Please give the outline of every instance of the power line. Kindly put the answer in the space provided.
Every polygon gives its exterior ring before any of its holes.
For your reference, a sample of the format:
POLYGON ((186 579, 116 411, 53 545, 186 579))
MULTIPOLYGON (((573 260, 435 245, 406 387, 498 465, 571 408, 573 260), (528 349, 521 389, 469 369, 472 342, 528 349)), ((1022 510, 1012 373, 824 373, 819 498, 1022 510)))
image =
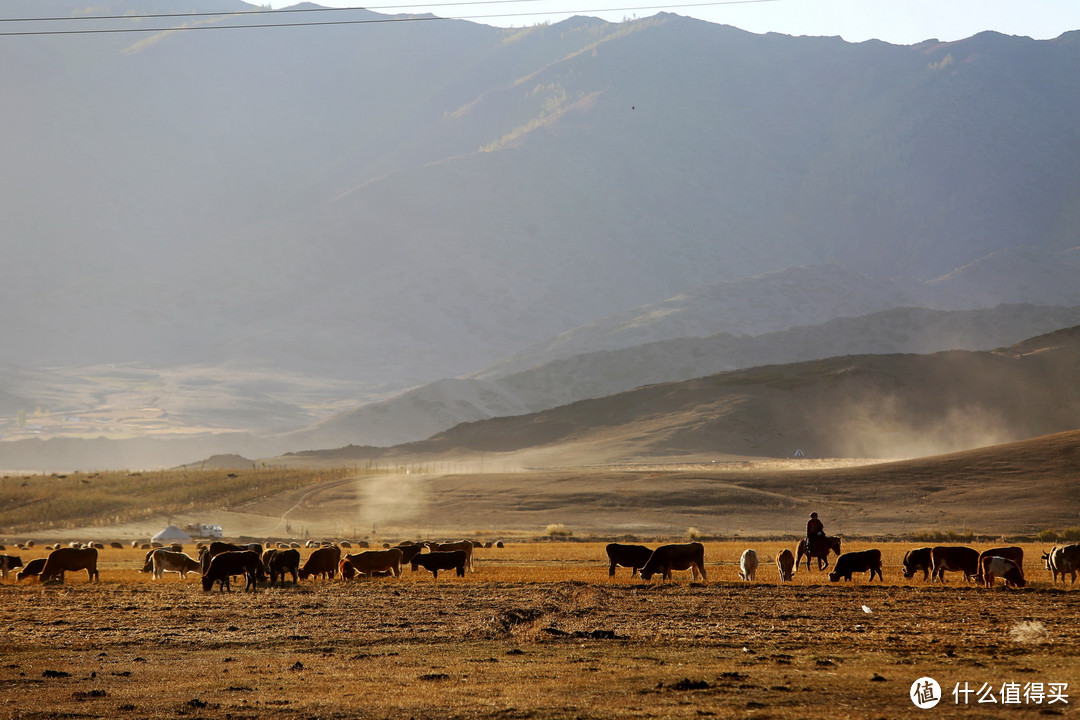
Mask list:
MULTIPOLYGON (((652 10, 660 10, 776 2, 781 0, 710 0, 705 2, 679 3, 554 11, 549 10, 505 13, 461 15, 455 17, 421 16, 372 18, 351 20, 215 25, 176 25, 168 27, 92 28, 85 29, 10 31, 0 32, 0 37, 58 35, 76 35, 171 32, 176 31, 254 29, 297 27, 318 27, 446 20, 473 20, 544 15, 571 15, 604 12, 626 12, 652 10)), ((316 10, 283 9, 264 11, 242 11, 235 13, 200 13, 129 16, 88 16, 84 18, 38 18, 44 22, 58 20, 76 21, 87 20, 122 20, 179 17, 191 18, 200 17, 273 14, 287 12, 311 12, 316 10)), ((419 5, 382 6, 378 9, 391 9, 528 2, 533 0, 480 0, 472 2, 467 1, 419 5)), ((318 10, 365 10, 368 8, 320 8, 318 10)), ((0 22, 27 21, 32 19, 10 18, 0 22)))
POLYGON ((73 22, 89 20, 134 20, 172 18, 190 18, 259 15, 272 15, 298 13, 343 12, 386 10, 425 7, 433 7, 530 2, 535 2, 539 0, 461 0, 457 2, 442 2, 356 7, 326 7, 269 9, 205 12, 109 15, 90 15, 62 17, 57 16, 17 18, 0 18, 0 23, 21 22, 73 22))

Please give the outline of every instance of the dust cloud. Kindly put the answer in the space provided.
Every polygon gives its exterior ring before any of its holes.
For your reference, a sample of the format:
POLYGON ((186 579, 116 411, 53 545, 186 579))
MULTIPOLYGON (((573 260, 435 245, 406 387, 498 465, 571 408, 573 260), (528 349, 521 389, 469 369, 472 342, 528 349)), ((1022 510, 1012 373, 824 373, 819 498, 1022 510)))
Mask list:
POLYGON ((898 398, 892 396, 845 406, 830 425, 836 428, 831 444, 841 456, 871 457, 896 460, 930 456, 1009 442, 1017 439, 1006 420, 998 413, 979 406, 950 407, 943 413, 914 413, 898 398))
POLYGON ((370 528, 405 525, 421 517, 428 506, 429 479, 419 475, 405 473, 358 478, 358 521, 363 528, 370 528))

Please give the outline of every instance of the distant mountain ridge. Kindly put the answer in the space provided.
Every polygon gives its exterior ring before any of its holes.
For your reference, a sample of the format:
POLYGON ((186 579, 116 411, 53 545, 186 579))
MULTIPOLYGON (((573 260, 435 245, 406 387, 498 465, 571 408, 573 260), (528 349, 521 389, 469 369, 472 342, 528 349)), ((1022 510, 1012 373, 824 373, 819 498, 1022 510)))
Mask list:
POLYGON ((436 382, 347 411, 307 429, 284 436, 295 445, 313 448, 347 444, 386 446, 423 439, 458 423, 536 412, 587 399, 604 397, 650 384, 687 380, 724 371, 850 355, 910 353, 921 354, 953 350, 987 350, 1012 344, 1036 334, 1080 324, 1080 306, 1068 308, 1012 305, 983 310, 953 311, 899 308, 754 336, 724 333, 700 338, 686 337, 562 358, 512 373, 481 373, 474 377, 436 382))
POLYGON ((646 459, 737 456, 786 457, 798 449, 812 457, 920 457, 1015 441, 1080 428, 1080 329, 1079 325, 989 352, 953 351, 923 355, 856 355, 733 371, 681 382, 658 384, 527 415, 465 423, 423 441, 390 448, 351 447, 294 455, 319 461, 408 458, 433 459, 481 453, 549 452, 548 457, 589 457, 595 463, 634 462, 646 459))

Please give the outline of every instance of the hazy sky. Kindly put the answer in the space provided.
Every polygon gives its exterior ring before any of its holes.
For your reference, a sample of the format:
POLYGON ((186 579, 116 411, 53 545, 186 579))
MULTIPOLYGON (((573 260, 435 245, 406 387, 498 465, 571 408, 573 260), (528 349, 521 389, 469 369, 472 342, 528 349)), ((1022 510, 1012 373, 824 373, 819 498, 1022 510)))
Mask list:
MULTIPOLYGON (((679 5, 669 4, 669 0, 490 0, 475 4, 458 3, 419 5, 422 0, 373 0, 367 8, 387 14, 428 12, 441 17, 464 17, 491 25, 520 26, 545 21, 555 22, 576 14, 593 15, 612 21, 651 15, 663 10, 735 26, 755 33, 778 32, 786 34, 840 36, 852 43, 875 38, 898 44, 913 44, 926 39, 957 40, 988 30, 1043 39, 1055 37, 1066 31, 1080 29, 1080 0, 749 0, 679 5)), ((357 7, 356 1, 323 0, 317 4, 329 7, 357 7)), ((273 0, 274 8, 292 6, 295 1, 273 0)))

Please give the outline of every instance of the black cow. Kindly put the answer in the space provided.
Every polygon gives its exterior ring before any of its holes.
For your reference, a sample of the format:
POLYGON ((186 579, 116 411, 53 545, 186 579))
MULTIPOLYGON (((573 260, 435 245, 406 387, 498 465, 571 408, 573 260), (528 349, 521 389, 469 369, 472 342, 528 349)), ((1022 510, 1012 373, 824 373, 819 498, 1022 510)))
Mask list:
POLYGON ((46 562, 46 558, 38 558, 28 562, 23 569, 16 574, 16 581, 21 582, 24 578, 32 576, 39 576, 44 568, 46 562))
POLYGON ((632 569, 631 577, 637 575, 640 569, 644 567, 652 554, 652 549, 642 545, 630 544, 610 543, 605 548, 609 563, 609 577, 615 577, 616 566, 628 567, 632 569))
POLYGON ((461 550, 454 551, 442 551, 416 555, 411 561, 411 570, 416 571, 420 566, 432 572, 434 577, 437 578, 439 570, 455 570, 458 577, 464 577, 466 565, 468 561, 467 553, 461 550))
POLYGON ((9 571, 14 570, 18 568, 23 567, 23 563, 20 557, 9 555, 0 555, 0 570, 3 580, 7 578, 9 571))
POLYGON ((300 552, 295 549, 288 549, 282 550, 272 549, 265 552, 263 562, 265 569, 269 576, 269 583, 271 587, 276 583, 278 577, 280 577, 282 587, 284 587, 286 573, 291 573, 295 585, 298 583, 298 578, 300 562, 300 552))
POLYGON ((230 582, 230 577, 240 575, 245 576, 245 586, 244 591, 255 591, 258 574, 262 564, 259 555, 253 551, 248 550, 223 552, 214 556, 210 562, 209 567, 202 577, 203 591, 211 591, 215 582, 220 583, 221 592, 231 591, 230 582))
MULTIPOLYGON (((250 548, 221 541, 213 541, 209 546, 200 548, 199 559, 201 572, 205 576, 212 560, 216 555, 226 552, 236 552, 249 550, 250 548)), ((150 555, 149 553, 146 558, 149 559, 150 555)))
POLYGON ((902 564, 904 578, 911 579, 917 571, 921 570, 924 575, 924 581, 929 578, 929 574, 932 568, 932 548, 928 547, 924 547, 908 551, 905 555, 902 564))
POLYGON ((829 573, 830 581, 837 582, 842 576, 846 581, 851 581, 853 573, 870 571, 869 581, 872 581, 875 574, 882 580, 881 553, 877 548, 863 551, 846 553, 837 558, 833 572, 829 573))

